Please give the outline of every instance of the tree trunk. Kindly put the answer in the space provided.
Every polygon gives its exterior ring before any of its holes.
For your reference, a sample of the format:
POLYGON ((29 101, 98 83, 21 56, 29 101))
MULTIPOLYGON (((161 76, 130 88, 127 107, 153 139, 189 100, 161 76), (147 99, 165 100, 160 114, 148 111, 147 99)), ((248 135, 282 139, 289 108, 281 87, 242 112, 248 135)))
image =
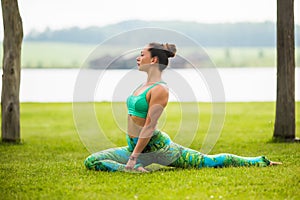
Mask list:
POLYGON ((23 32, 22 21, 19 11, 18 4, 17 0, 1 0, 2 6, 3 23, 4 27, 3 56, 3 63, 2 86, 1 106, 2 114, 2 141, 15 142, 20 142, 20 117, 19 94, 20 82, 21 48, 23 36, 23 32))
POLYGON ((276 115, 274 131, 273 137, 276 139, 291 140, 295 140, 295 66, 294 23, 294 0, 277 0, 277 92, 276 111, 276 115))

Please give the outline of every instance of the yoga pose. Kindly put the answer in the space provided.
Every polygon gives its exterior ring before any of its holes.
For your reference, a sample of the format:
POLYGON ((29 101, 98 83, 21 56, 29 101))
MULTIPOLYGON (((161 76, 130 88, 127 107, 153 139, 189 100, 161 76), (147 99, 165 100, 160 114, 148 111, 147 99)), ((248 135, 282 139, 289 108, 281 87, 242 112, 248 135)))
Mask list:
POLYGON ((162 81, 162 72, 168 65, 168 59, 174 57, 176 52, 176 46, 172 44, 166 44, 150 43, 143 49, 137 59, 138 69, 147 73, 147 78, 146 82, 138 87, 127 99, 128 117, 128 125, 126 139, 129 146, 113 148, 95 153, 89 156, 84 163, 87 168, 90 169, 105 171, 132 171, 148 172, 144 167, 149 165, 155 163, 167 166, 182 168, 222 167, 235 166, 266 166, 280 164, 279 162, 272 162, 263 156, 255 157, 243 157, 230 154, 207 155, 202 153, 182 146, 173 142, 167 134, 157 129, 156 127, 158 120, 167 104, 169 93, 166 83, 162 81))

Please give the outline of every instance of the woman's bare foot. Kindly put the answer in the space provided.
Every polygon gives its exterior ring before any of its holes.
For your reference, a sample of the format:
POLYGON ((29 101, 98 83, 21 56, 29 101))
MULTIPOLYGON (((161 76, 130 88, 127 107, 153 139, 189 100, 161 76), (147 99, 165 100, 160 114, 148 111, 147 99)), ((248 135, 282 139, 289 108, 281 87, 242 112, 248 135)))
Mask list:
POLYGON ((281 165, 282 163, 283 162, 278 162, 270 161, 270 166, 275 165, 281 165))
POLYGON ((147 170, 143 167, 139 167, 135 170, 142 172, 150 172, 147 170))

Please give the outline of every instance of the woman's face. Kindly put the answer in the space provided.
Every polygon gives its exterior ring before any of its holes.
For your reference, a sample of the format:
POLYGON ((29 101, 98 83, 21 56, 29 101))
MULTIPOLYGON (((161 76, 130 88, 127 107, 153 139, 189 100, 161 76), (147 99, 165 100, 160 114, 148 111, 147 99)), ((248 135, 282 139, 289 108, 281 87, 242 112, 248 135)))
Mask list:
POLYGON ((141 51, 140 55, 136 58, 138 67, 139 70, 143 71, 147 70, 147 69, 151 64, 151 60, 152 60, 150 51, 148 51, 148 47, 146 47, 141 51))

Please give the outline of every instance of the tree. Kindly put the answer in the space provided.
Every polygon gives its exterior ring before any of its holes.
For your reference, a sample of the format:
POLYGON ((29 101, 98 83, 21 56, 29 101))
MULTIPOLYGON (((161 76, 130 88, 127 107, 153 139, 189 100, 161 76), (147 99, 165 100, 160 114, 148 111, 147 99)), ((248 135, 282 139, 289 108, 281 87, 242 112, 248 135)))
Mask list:
POLYGON ((295 140, 295 73, 295 55, 294 24, 294 0, 277 0, 277 91, 276 110, 276 114, 274 132, 273 136, 275 139, 286 140, 295 140))
POLYGON ((16 142, 20 142, 20 115, 19 96, 20 80, 21 52, 21 48, 23 37, 23 33, 22 20, 19 11, 18 4, 18 0, 1 0, 2 8, 3 22, 4 30, 3 53, 3 64, 2 87, 1 103, 2 117, 2 141, 16 142))

